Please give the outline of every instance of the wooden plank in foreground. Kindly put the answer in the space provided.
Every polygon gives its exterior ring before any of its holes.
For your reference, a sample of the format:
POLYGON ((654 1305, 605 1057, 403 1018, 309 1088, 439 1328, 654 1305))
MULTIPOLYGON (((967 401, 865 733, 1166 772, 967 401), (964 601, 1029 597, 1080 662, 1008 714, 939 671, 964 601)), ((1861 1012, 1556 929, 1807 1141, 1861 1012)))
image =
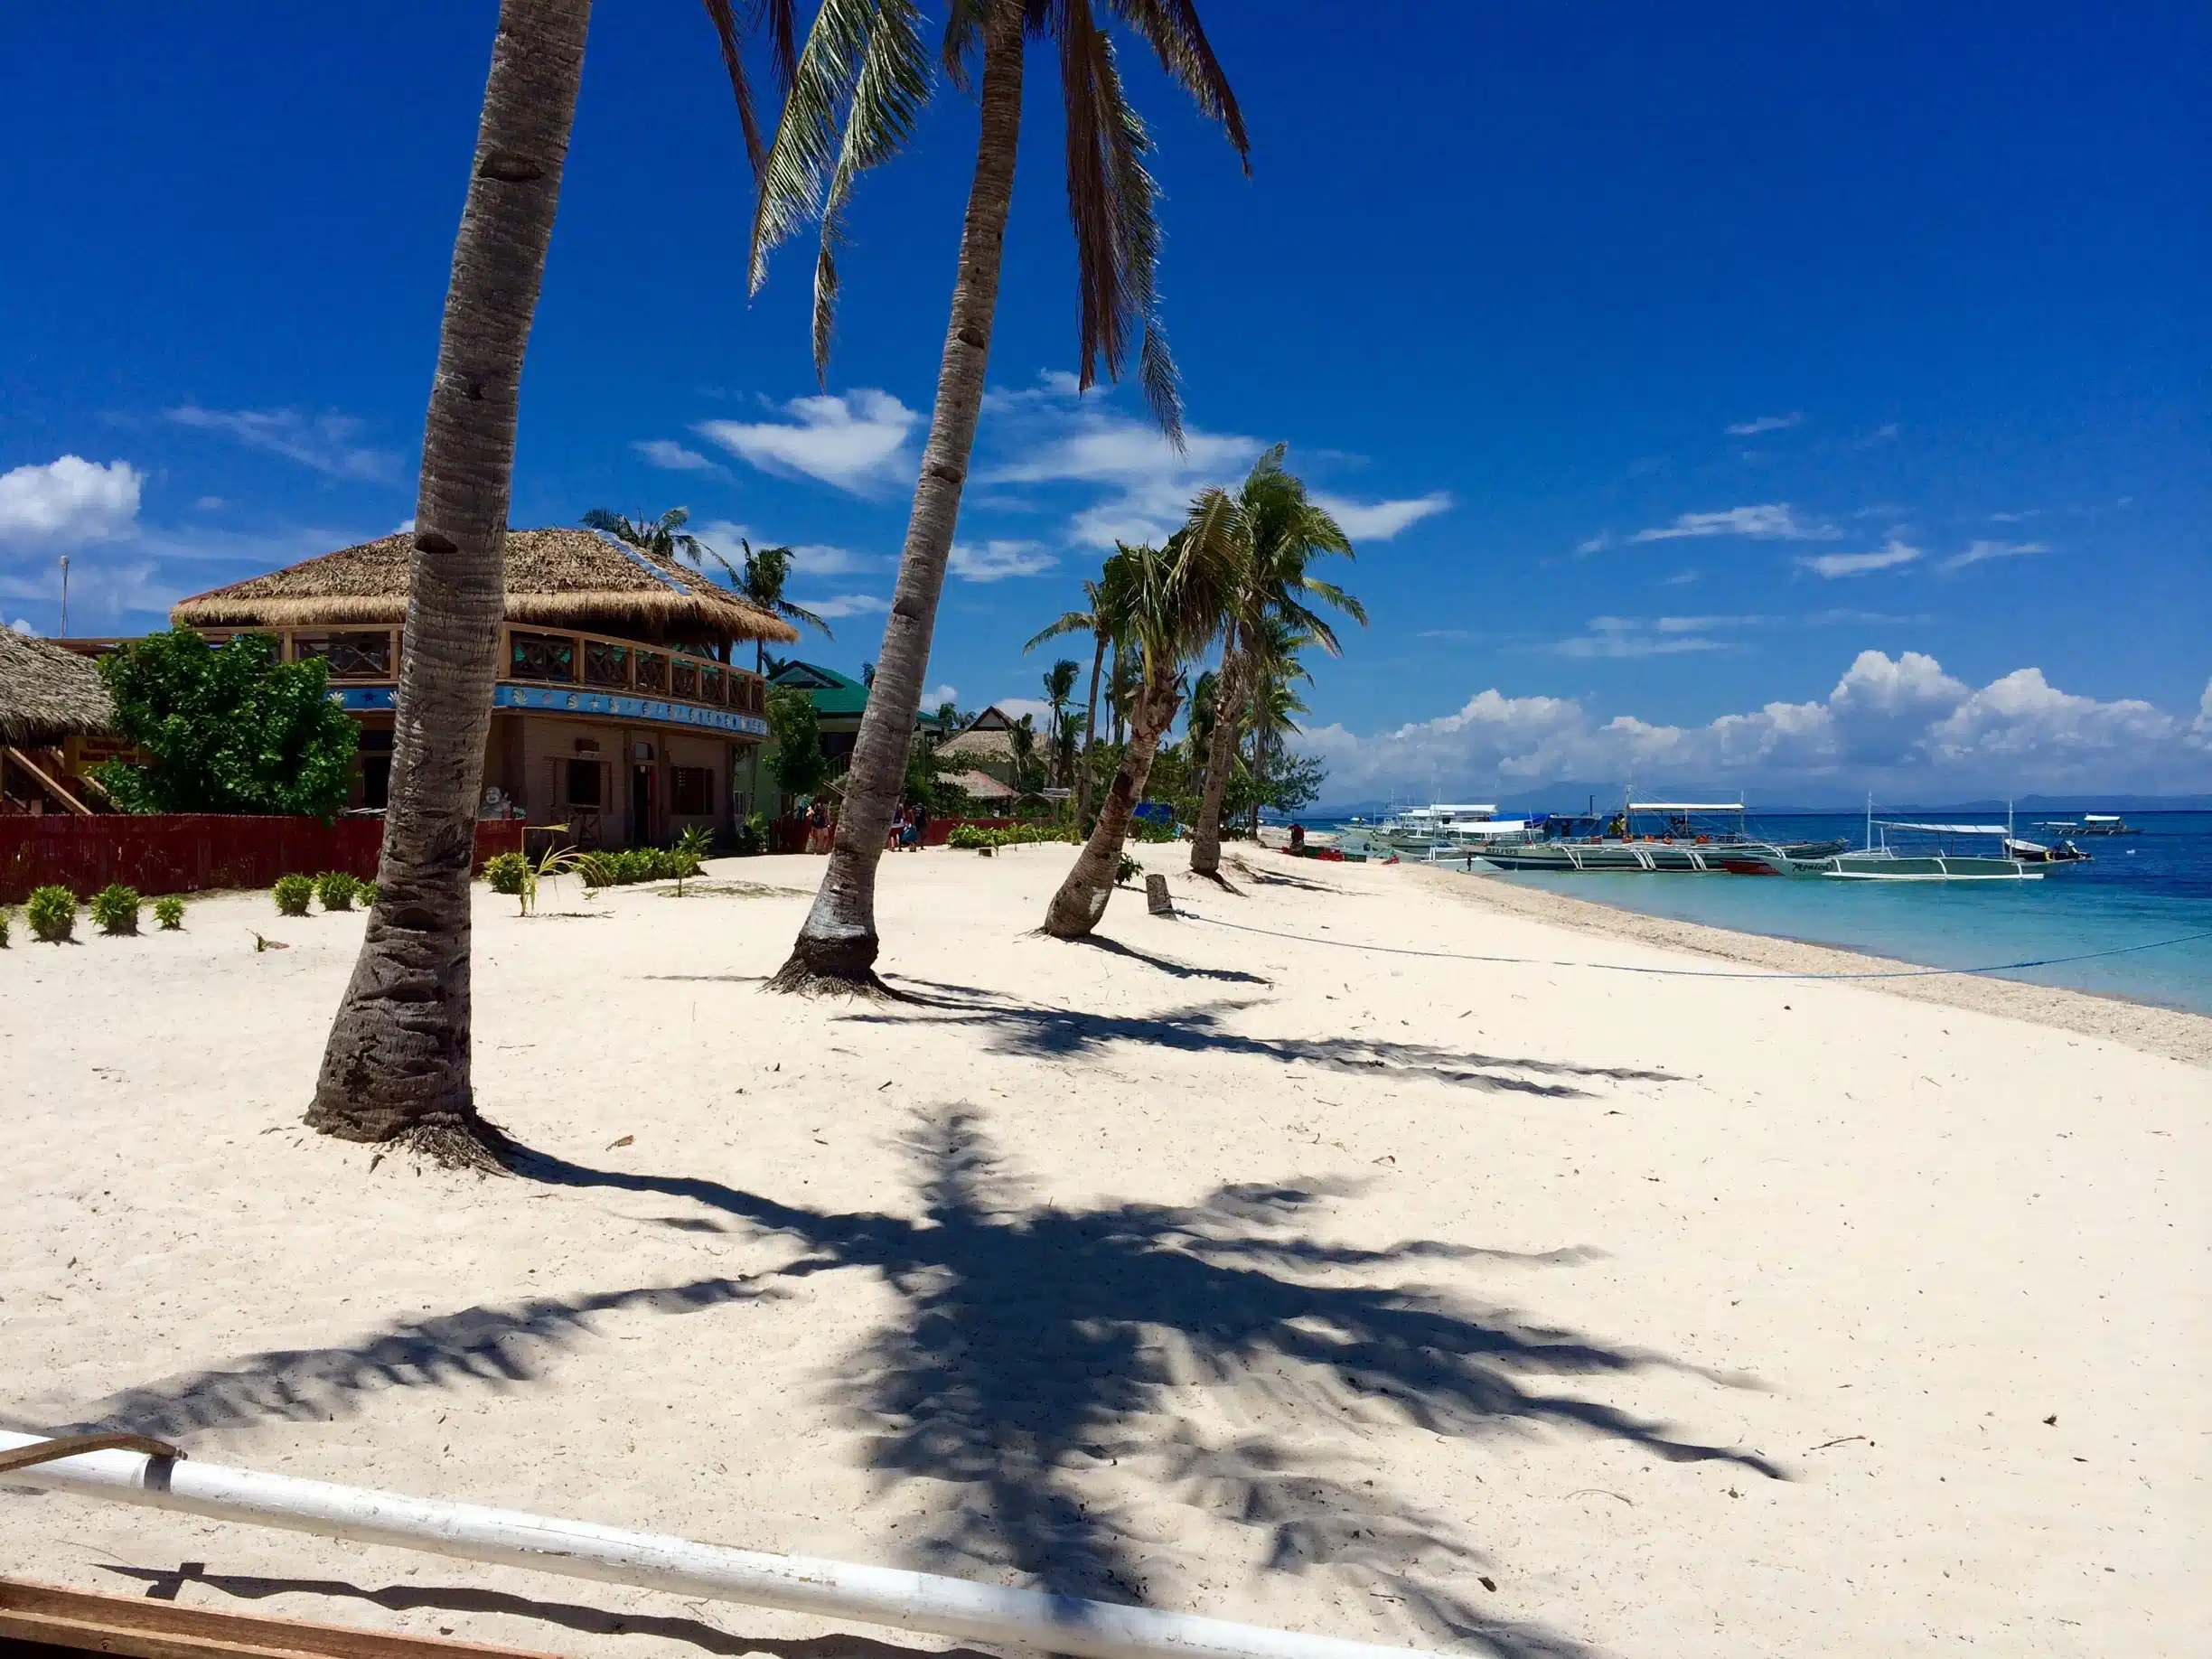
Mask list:
POLYGON ((182 1607, 167 1601, 74 1590, 41 1583, 0 1578, 0 1639, 44 1644, 62 1649, 133 1656, 136 1659, 544 1659, 521 1650, 182 1607))

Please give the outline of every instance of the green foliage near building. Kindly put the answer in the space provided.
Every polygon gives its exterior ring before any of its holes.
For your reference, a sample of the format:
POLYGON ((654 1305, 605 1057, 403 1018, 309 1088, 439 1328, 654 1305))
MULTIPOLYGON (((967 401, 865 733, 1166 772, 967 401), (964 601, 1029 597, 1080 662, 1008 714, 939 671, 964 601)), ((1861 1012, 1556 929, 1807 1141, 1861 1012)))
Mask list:
POLYGON ((95 773, 100 785, 127 811, 333 815, 346 800, 358 739, 354 720, 329 699, 325 668, 320 661, 280 663, 271 637, 250 634, 214 647, 192 629, 181 627, 126 644, 98 664, 117 709, 118 729, 148 757, 143 766, 110 762, 95 773))
POLYGON ((73 938, 79 903, 76 895, 67 887, 51 885, 33 890, 24 904, 23 918, 33 937, 43 942, 59 944, 73 938))
POLYGON ((771 774, 781 791, 792 796, 810 796, 817 792, 829 775, 829 763, 821 748, 818 721, 812 699, 804 691, 786 689, 771 692, 765 715, 777 747, 768 764, 771 774))
POLYGON ((138 932, 142 899, 137 890, 126 884, 111 884, 96 894, 89 902, 90 916, 103 933, 111 935, 136 935, 138 932))

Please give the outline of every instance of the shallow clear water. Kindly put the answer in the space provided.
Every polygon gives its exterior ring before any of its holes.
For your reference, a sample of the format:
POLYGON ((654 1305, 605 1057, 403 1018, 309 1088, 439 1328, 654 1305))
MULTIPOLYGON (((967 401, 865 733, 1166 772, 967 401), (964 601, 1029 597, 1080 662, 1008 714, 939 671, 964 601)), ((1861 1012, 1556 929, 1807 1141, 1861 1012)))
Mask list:
MULTIPOLYGON (((2080 838, 2090 862, 2052 868, 2040 882, 1888 884, 1797 878, 1658 875, 1491 875, 1468 877, 1539 887, 1646 914, 1861 951, 1935 968, 1979 967, 2116 950, 2212 932, 2212 813, 2130 813, 2128 820, 2144 832, 2132 838, 2080 838)), ((2002 976, 2212 1014, 2212 937, 2191 942, 2044 967, 2005 970, 2002 976)), ((1779 815, 1751 820, 1751 834, 1778 841, 1847 838, 1854 847, 1863 840, 1863 819, 1854 816, 1779 815)), ((2022 820, 2021 836, 2047 842, 2054 838, 2022 820)))

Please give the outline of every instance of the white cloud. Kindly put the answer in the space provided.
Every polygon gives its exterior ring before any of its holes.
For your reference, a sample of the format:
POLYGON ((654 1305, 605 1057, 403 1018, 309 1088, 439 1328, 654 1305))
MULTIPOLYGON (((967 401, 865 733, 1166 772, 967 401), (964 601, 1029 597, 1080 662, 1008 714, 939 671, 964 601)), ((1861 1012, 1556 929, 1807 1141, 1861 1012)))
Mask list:
POLYGON ((1823 699, 1777 703, 1690 726, 1654 724, 1626 714, 1601 719, 1573 700, 1482 691, 1450 716, 1361 736, 1333 725, 1310 731, 1308 745, 1330 765, 1329 793, 1345 799, 1435 776, 1441 790, 1531 787, 1557 780, 1636 779, 1651 787, 1731 781, 1769 791, 1813 787, 1833 796, 1872 787, 1878 793, 1934 795, 2058 789, 2187 789, 2212 784, 2212 684, 2191 720, 2135 699, 2104 701, 2052 688, 2038 668, 2020 668, 1977 689, 1946 673, 1934 658, 1910 651, 1893 658, 1873 650, 1861 652, 1823 699))
POLYGON ((1662 579, 1659 585, 1668 586, 1682 586, 1692 585, 1701 579, 1701 572, 1695 569, 1686 569, 1662 579))
POLYGON ((228 504, 224 499, 211 494, 198 497, 193 503, 194 510, 203 511, 219 511, 228 504))
POLYGON ((1409 526, 1450 509, 1454 501, 1447 492, 1434 492, 1414 499, 1381 501, 1366 503, 1315 491, 1313 500, 1331 514, 1355 546, 1364 541, 1390 541, 1409 526))
POLYGON ((1948 571, 1994 559, 2040 554, 2050 550, 2047 545, 2036 542, 2012 543, 1979 539, 1972 542, 1967 550, 1939 561, 1938 569, 1948 571))
POLYGON ((671 439, 633 440, 632 448, 649 464, 661 469, 674 471, 692 471, 726 475, 726 470, 717 462, 671 439))
POLYGON ((1017 724, 1025 715, 1030 717, 1037 731, 1041 734, 1047 729, 1050 717, 1050 706, 1040 699, 1018 697, 994 699, 993 705, 1017 724))
POLYGON ((828 620, 858 615, 888 613, 889 602, 880 596, 860 594, 846 594, 824 598, 801 598, 791 601, 828 620))
POLYGON ((956 542, 951 551, 950 567, 952 574, 965 580, 981 583, 1036 575, 1054 567, 1058 558, 1038 541, 1017 539, 989 539, 979 545, 956 542))
POLYGON ((771 473, 808 476, 855 494, 876 494, 913 478, 919 461, 906 441, 921 417, 895 398, 879 389, 859 389, 848 394, 801 397, 781 406, 788 420, 751 423, 723 419, 700 423, 693 430, 754 465, 771 473))
MULTIPOLYGON (((888 567, 894 561, 833 545, 809 543, 791 547, 792 575, 798 579, 818 579, 888 567)), ((775 544, 747 527, 730 520, 717 519, 691 527, 699 540, 736 568, 742 570, 745 545, 748 540, 756 548, 775 544)))
POLYGON ((211 410, 190 404, 164 411, 166 418, 176 425, 222 433, 246 446, 289 459, 331 476, 369 482, 387 482, 398 476, 400 455, 361 445, 355 441, 364 424, 355 418, 330 413, 311 417, 295 410, 211 410))
POLYGON ((131 533, 137 514, 145 475, 120 460, 101 465, 66 454, 48 464, 24 464, 0 475, 0 539, 67 543, 116 539, 131 533))
MULTIPOLYGON (((119 563, 96 555, 72 558, 69 586, 70 633, 133 631, 120 628, 87 628, 84 623, 96 618, 112 624, 164 614, 189 591, 165 576, 153 559, 136 558, 119 563)), ((42 567, 17 573, 0 567, 0 601, 36 601, 53 607, 58 619, 61 583, 58 567, 42 567)))
POLYGON ((1609 531, 1602 530, 1576 544, 1575 552, 1579 555, 1590 555, 1604 550, 1612 545, 1613 539, 1609 531))
MULTIPOLYGON (((1118 541, 1158 543, 1184 522, 1193 497, 1207 486, 1236 484, 1268 446, 1257 438, 1186 426, 1184 449, 1178 453, 1150 422, 1117 413, 1098 391, 1077 397, 1073 377, 1047 373, 1033 388, 992 391, 987 398, 983 438, 997 458, 977 470, 972 482, 989 492, 975 499, 998 510, 1019 510, 1022 488, 1054 485, 1088 487, 1095 499, 1073 511, 1064 531, 1070 543, 1096 548, 1118 541)), ((1440 491, 1412 498, 1368 501, 1316 491, 1316 499, 1332 511, 1353 541, 1389 539, 1418 521, 1450 508, 1451 497, 1440 491)))
POLYGON ((18 617, 10 625, 15 633, 31 637, 42 637, 38 630, 26 619, 18 617))
POLYGON ((1989 516, 1992 521, 2010 523, 2024 522, 2042 515, 2042 509, 2032 509, 2015 511, 1992 511, 1989 516))
POLYGON ((1757 625, 1771 619, 1755 615, 1662 616, 1644 620, 1607 615, 1589 619, 1584 634, 1554 642, 1550 649, 1557 654, 1574 659, 1630 659, 1724 650, 1722 642, 1708 636, 1717 632, 1757 625))
POLYGON ((1789 429, 1801 425, 1805 417, 1800 411, 1785 416, 1766 416, 1727 426, 1726 431, 1730 436, 1753 436, 1775 431, 1789 429))
POLYGON ((1820 540, 1839 539, 1842 531, 1825 521, 1799 520, 1789 502, 1742 506, 1716 511, 1683 513, 1669 525, 1641 530, 1630 539, 1643 543, 1678 539, 1732 536, 1761 539, 1820 540))
POLYGON ((958 689, 950 684, 943 684, 923 693, 920 706, 923 710, 933 712, 942 704, 958 702, 958 689))
POLYGON ((1863 575, 1915 562, 1922 557, 1921 550, 1892 537, 1883 548, 1855 554, 1832 554, 1801 558, 1796 562, 1824 578, 1830 579, 1863 575))

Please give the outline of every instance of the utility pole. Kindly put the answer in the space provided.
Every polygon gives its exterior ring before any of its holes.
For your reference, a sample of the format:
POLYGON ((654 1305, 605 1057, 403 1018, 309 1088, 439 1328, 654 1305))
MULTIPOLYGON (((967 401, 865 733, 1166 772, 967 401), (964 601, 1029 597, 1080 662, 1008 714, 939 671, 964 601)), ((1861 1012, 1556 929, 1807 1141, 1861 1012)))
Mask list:
POLYGON ((70 562, 69 556, 64 555, 60 558, 61 589, 61 597, 60 636, 66 638, 69 634, 68 614, 68 595, 70 566, 70 562))

